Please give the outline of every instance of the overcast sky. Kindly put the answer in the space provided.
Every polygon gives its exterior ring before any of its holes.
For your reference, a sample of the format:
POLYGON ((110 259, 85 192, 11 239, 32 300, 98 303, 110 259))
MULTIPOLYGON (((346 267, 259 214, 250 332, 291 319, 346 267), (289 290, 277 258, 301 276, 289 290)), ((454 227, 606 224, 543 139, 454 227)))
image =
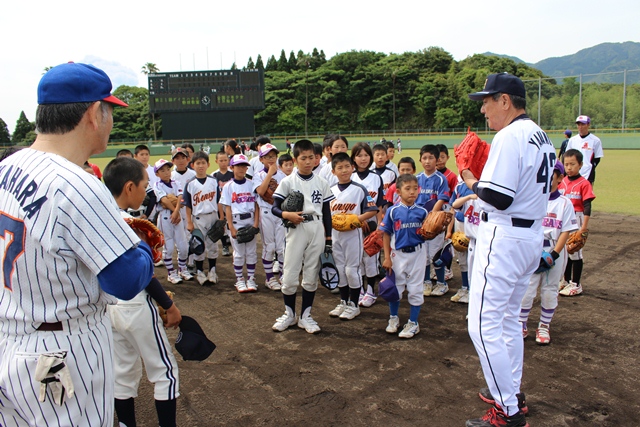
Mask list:
POLYGON ((139 71, 146 62, 155 63, 161 71, 229 69, 234 61, 241 67, 261 53, 265 63, 272 54, 278 58, 281 50, 311 52, 314 47, 324 50, 328 59, 337 53, 353 50, 368 50, 387 53, 413 52, 431 46, 442 47, 458 61, 475 53, 492 52, 515 56, 532 63, 549 57, 564 56, 604 42, 640 41, 637 19, 640 15, 640 2, 632 0, 595 1, 540 0, 536 1, 478 0, 427 1, 406 0, 378 1, 325 0, 321 2, 236 0, 170 0, 151 2, 131 0, 118 0, 90 2, 76 0, 46 1, 12 1, 3 3, 0 14, 0 116, 12 131, 22 110, 32 122, 35 118, 37 85, 45 67, 70 61, 91 63, 107 71, 115 87, 123 84, 147 87, 146 77, 139 71))

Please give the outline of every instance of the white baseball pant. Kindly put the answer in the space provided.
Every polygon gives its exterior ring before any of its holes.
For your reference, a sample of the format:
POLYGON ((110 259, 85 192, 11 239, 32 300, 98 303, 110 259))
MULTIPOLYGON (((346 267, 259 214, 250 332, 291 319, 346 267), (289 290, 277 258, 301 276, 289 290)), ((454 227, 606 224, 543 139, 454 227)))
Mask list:
POLYGON ((206 259, 218 259, 218 245, 209 238, 207 234, 213 225, 213 224, 218 218, 217 213, 211 213, 207 214, 192 215, 192 220, 194 227, 198 229, 202 232, 204 237, 205 251, 199 255, 194 255, 194 260, 198 261, 202 261, 206 259))
POLYGON ((318 282, 318 275, 320 267, 319 260, 320 254, 324 252, 325 242, 324 227, 321 216, 314 216, 314 220, 298 224, 295 228, 288 228, 286 235, 286 249, 284 255, 282 282, 282 293, 286 295, 291 295, 295 294, 299 285, 299 277, 302 268, 302 287, 309 292, 313 292, 317 290, 318 282))
MULTIPOLYGON (((257 264, 257 240, 255 236, 251 242, 245 243, 238 243, 237 239, 231 237, 231 231, 227 230, 233 250, 233 265, 238 266, 243 266, 246 264, 257 264)), ((254 218, 252 213, 249 218, 241 219, 239 214, 233 214, 232 219, 233 225, 236 230, 246 226, 254 226, 254 218)))
POLYGON ((269 260, 273 260, 274 254, 276 254, 281 262, 284 258, 285 234, 286 234, 285 228, 282 223, 282 219, 273 215, 270 209, 262 208, 260 218, 260 229, 262 241, 262 259, 269 260))
POLYGON ((421 244, 413 248, 415 252, 405 252, 412 249, 405 248, 405 251, 392 249, 391 253, 392 267, 395 274, 396 281, 396 285, 401 300, 403 293, 406 287, 407 293, 407 299, 410 305, 415 306, 419 306, 423 305, 424 301, 423 291, 424 265, 416 260, 426 258, 426 245, 421 244))

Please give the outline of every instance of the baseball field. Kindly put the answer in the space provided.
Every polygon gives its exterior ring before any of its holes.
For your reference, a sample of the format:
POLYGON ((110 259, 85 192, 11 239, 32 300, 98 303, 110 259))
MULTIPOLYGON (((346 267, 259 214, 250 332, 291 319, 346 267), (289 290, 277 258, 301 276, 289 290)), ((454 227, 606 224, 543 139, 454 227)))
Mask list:
MULTIPOLYGON (((166 269, 158 268, 155 273, 167 290, 176 292, 175 300, 182 313, 196 318, 218 348, 205 362, 183 362, 178 353, 181 396, 178 400, 178 426, 430 426, 437 427, 462 426, 467 418, 480 416, 488 407, 477 396, 478 389, 485 386, 478 359, 467 332, 465 318, 467 306, 449 300, 461 284, 458 265, 453 263, 454 278, 449 283, 451 291, 443 297, 427 297, 420 316, 421 332, 409 341, 385 333, 389 308, 380 300, 351 322, 328 317, 328 312, 336 306, 339 297, 319 288, 312 312, 323 332, 313 336, 296 327, 277 334, 270 328, 284 308, 281 293, 264 289, 264 275, 261 265, 257 270, 258 293, 238 294, 233 285, 235 281, 230 256, 218 259, 219 284, 203 287, 192 281, 176 285, 166 282, 166 269)), ((598 171, 590 236, 584 251, 583 295, 561 299, 551 326, 551 344, 541 348, 531 337, 526 340, 523 385, 530 411, 528 419, 531 426, 631 426, 640 424, 640 365, 636 362, 640 346, 638 319, 640 300, 636 281, 640 255, 635 249, 640 242, 639 192, 636 181, 640 151, 607 150, 598 171)), ((152 387, 143 378, 136 404, 139 426, 157 426, 152 387)), ((537 300, 529 320, 529 331, 535 330, 540 308, 537 300)), ((408 318, 408 305, 404 299, 400 309, 401 323, 408 318)), ((406 150, 394 160, 405 154, 417 158, 417 150, 406 150)), ((178 331, 168 330, 170 341, 174 342, 178 331)), ((102 168, 109 159, 95 159, 102 168)))

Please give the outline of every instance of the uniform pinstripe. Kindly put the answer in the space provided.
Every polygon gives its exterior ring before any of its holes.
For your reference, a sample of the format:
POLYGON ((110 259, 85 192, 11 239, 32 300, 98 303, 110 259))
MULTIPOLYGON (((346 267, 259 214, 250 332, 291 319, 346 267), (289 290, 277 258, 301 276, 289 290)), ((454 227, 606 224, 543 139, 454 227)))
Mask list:
POLYGON ((115 298, 102 291, 97 280, 98 273, 139 242, 139 238, 120 217, 117 206, 106 188, 95 177, 91 177, 78 166, 59 156, 25 148, 0 164, 0 215, 2 238, 2 276, 4 285, 0 293, 0 417, 3 426, 41 425, 46 426, 89 425, 111 426, 113 418, 113 373, 111 324, 105 314, 107 304, 115 302, 115 298), (39 353, 67 350, 66 362, 70 369, 75 388, 75 396, 57 407, 48 396, 43 403, 38 402, 39 384, 32 380, 39 353), (35 331, 42 322, 53 323, 62 322, 63 331, 35 331))

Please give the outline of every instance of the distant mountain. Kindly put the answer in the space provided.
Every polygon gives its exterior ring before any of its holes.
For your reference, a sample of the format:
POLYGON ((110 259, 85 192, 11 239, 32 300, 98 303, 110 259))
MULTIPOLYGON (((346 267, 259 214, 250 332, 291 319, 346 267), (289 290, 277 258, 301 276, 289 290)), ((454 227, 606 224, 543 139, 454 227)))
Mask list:
POLYGON ((512 56, 490 52, 486 52, 481 55, 490 56, 495 56, 497 57, 510 59, 517 63, 523 63, 530 66, 534 66, 533 64, 529 63, 526 62, 517 57, 513 56, 512 56))
MULTIPOLYGON (((519 63, 524 63, 540 70, 546 75, 554 77, 583 75, 583 82, 598 82, 623 83, 623 70, 640 70, 640 43, 628 41, 621 43, 604 43, 588 48, 583 49, 574 54, 565 56, 548 58, 533 64, 527 63, 516 57, 491 53, 489 52, 484 54, 509 58, 519 63), (586 76, 585 74, 609 73, 607 72, 621 72, 616 74, 608 74, 593 76, 586 76)), ((627 73, 627 84, 640 83, 640 71, 627 73)))

